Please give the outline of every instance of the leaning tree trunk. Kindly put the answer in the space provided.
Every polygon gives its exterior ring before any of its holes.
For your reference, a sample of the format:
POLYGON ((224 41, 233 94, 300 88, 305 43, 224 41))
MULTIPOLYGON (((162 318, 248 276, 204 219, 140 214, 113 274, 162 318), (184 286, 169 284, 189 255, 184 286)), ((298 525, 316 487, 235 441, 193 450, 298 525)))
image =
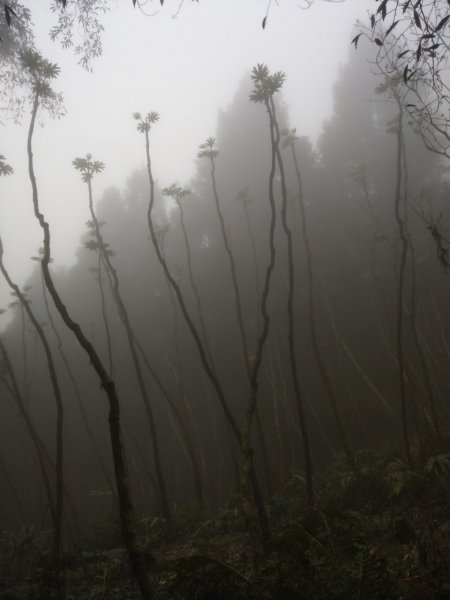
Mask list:
POLYGON ((58 593, 64 598, 63 563, 62 534, 63 504, 63 491, 64 487, 63 474, 63 432, 64 412, 61 393, 52 352, 46 336, 41 326, 30 307, 30 304, 20 289, 11 279, 3 263, 3 246, 0 238, 0 269, 9 286, 13 289, 23 308, 27 314, 35 329, 38 335, 43 347, 55 399, 57 415, 56 432, 56 483, 55 516, 54 522, 52 559, 56 570, 56 579, 55 583, 58 593))
POLYGON ((44 252, 42 257, 41 266, 45 283, 56 308, 65 324, 72 332, 80 345, 87 355, 100 380, 101 387, 106 393, 109 403, 109 422, 111 443, 114 465, 122 534, 134 574, 140 589, 143 600, 152 600, 154 595, 145 565, 144 558, 137 539, 131 496, 128 483, 121 438, 120 423, 120 405, 115 386, 96 351, 85 335, 79 324, 72 319, 56 289, 49 270, 51 237, 49 226, 39 208, 38 191, 34 168, 32 146, 32 140, 37 112, 39 105, 39 95, 36 93, 33 105, 31 120, 28 135, 28 161, 29 175, 32 187, 32 196, 34 213, 43 231, 44 237, 44 252))
MULTIPOLYGON (((242 441, 241 432, 227 401, 221 385, 213 367, 210 362, 204 345, 187 307, 179 286, 170 271, 159 246, 153 222, 153 212, 155 196, 150 154, 148 130, 145 130, 145 138, 147 169, 150 187, 150 195, 147 218, 152 244, 159 262, 169 283, 173 289, 185 321, 193 337, 198 350, 203 368, 213 387, 233 435, 242 450, 242 441)), ((270 533, 267 516, 255 472, 252 459, 252 490, 258 516, 261 538, 264 543, 270 539, 270 533)))
POLYGON ((402 143, 402 138, 403 108, 399 98, 397 101, 399 110, 398 119, 398 124, 396 136, 397 146, 396 169, 396 178, 394 204, 395 218, 401 243, 401 252, 398 276, 397 293, 396 320, 396 351, 398 367, 399 388, 400 394, 402 435, 405 453, 408 465, 412 466, 412 460, 407 406, 406 405, 406 380, 404 350, 404 341, 403 337, 404 329, 404 294, 406 262, 409 242, 405 225, 401 212, 402 161, 403 148, 402 143))
POLYGON ((287 219, 287 195, 283 164, 279 147, 280 141, 280 135, 274 102, 272 98, 268 109, 273 131, 272 147, 278 166, 281 181, 282 203, 282 224, 287 239, 288 261, 288 300, 287 305, 288 327, 288 341, 290 368, 302 437, 304 457, 307 500, 308 505, 314 505, 314 496, 312 463, 308 428, 305 415, 303 394, 301 390, 297 364, 295 341, 294 302, 294 265, 292 235, 287 219))
MULTIPOLYGON (((308 283, 308 295, 309 321, 312 344, 315 360, 331 407, 340 441, 345 453, 348 463, 357 474, 358 472, 354 459, 354 454, 346 427, 343 419, 334 387, 332 383, 327 364, 320 348, 317 332, 317 322, 315 308, 315 295, 313 262, 312 253, 308 235, 307 221, 303 195, 303 190, 300 170, 293 142, 290 143, 296 174, 298 190, 298 195, 302 221, 302 236, 306 259, 308 283)), ((283 199, 286 195, 286 189, 284 176, 282 176, 282 186, 284 185, 283 199)), ((285 229, 288 228, 287 221, 285 215, 285 220, 286 224, 285 229)), ((278 160, 281 161, 281 155, 278 160)))
MULTIPOLYGON (((221 209, 215 174, 215 162, 214 157, 211 152, 209 156, 211 167, 210 173, 216 209, 219 221, 223 241, 229 264, 230 273, 234 294, 236 317, 240 338, 242 354, 247 376, 249 381, 251 380, 251 368, 249 355, 248 344, 244 323, 240 290, 237 277, 235 262, 230 242, 226 231, 225 222, 221 209)), ((255 406, 255 412, 257 429, 261 447, 262 459, 267 482, 268 496, 271 497, 271 491, 272 487, 271 483, 266 440, 264 435, 260 413, 257 406, 255 406)), ((259 297, 259 288, 258 290, 258 299, 259 297)))
POLYGON ((131 356, 139 387, 141 397, 143 401, 149 424, 150 429, 154 463, 163 512, 168 527, 170 527, 172 519, 172 513, 168 497, 166 484, 162 467, 158 435, 152 406, 145 383, 136 347, 135 337, 128 313, 120 291, 118 274, 110 259, 100 231, 100 227, 93 206, 91 179, 88 179, 89 207, 95 230, 96 239, 107 271, 111 276, 113 285, 112 290, 112 295, 118 309, 119 315, 125 329, 126 334, 131 356))

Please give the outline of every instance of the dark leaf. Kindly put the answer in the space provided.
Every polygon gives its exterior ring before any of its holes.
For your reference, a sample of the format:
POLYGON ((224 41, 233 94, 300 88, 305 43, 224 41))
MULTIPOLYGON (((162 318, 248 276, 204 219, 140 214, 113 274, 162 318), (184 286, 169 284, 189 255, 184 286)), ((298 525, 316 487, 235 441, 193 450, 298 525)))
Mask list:
POLYGON ((351 44, 354 44, 355 48, 356 49, 357 49, 357 45, 360 37, 362 34, 363 33, 359 33, 359 34, 355 36, 351 42, 351 44))
POLYGON ((406 50, 402 52, 398 55, 398 57, 399 59, 405 56, 409 51, 410 50, 406 50))
POLYGON ((4 11, 7 24, 9 27, 11 24, 11 17, 10 8, 6 3, 4 6, 4 11))
POLYGON ((133 7, 137 6, 136 5, 136 1, 138 0, 132 0, 133 4, 133 7))
POLYGON ((414 19, 416 26, 420 29, 422 29, 422 26, 420 18, 418 13, 415 9, 414 12, 414 19))
POLYGON ((164 1, 165 0, 160 0, 161 7, 162 5, 163 7, 164 1))
POLYGON ((372 29, 374 29, 376 20, 375 21, 375 16, 373 13, 370 18, 371 24, 372 29))
POLYGON ((438 31, 443 28, 450 18, 450 15, 448 15, 441 19, 441 20, 436 27, 435 31, 438 31))
POLYGON ((382 19, 384 20, 386 16, 386 11, 387 1, 389 0, 383 0, 377 10, 377 14, 379 14, 381 11, 382 19))
POLYGON ((266 15, 263 19, 262 24, 262 28, 265 29, 267 21, 267 17, 266 15))
POLYGON ((393 22, 386 32, 386 38, 389 35, 399 22, 399 20, 397 20, 393 22))
POLYGON ((416 53, 416 61, 419 61, 421 56, 422 51, 422 47, 420 43, 419 44, 416 53))
POLYGON ((403 73, 403 79, 406 84, 408 80, 408 69, 409 71, 408 65, 407 65, 404 70, 403 73))
POLYGON ((426 50, 427 52, 431 52, 437 49, 441 44, 440 43, 436 43, 431 46, 427 48, 423 49, 426 50))
POLYGON ((379 38, 375 38, 374 42, 375 40, 375 42, 378 46, 382 46, 383 44, 383 43, 379 38))
POLYGON ((410 0, 406 0, 408 1, 404 4, 403 9, 403 14, 405 13, 408 8, 410 4, 410 0))

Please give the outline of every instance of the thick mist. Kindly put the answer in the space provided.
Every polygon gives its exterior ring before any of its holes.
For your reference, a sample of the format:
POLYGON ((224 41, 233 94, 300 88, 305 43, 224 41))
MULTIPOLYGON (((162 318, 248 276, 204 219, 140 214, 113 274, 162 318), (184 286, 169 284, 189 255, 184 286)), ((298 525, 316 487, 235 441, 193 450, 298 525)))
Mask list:
MULTIPOLYGON (((153 142, 161 150, 155 158, 156 174, 162 185, 173 178, 186 183, 193 173, 195 152, 199 143, 215 132, 217 113, 230 103, 239 82, 257 62, 264 62, 289 74, 285 90, 286 98, 305 134, 316 138, 324 118, 331 113, 331 90, 338 66, 349 54, 352 29, 356 18, 365 15, 361 2, 350 2, 340 6, 317 6, 312 10, 303 10, 296 5, 277 7, 270 12, 270 25, 262 31, 261 22, 265 8, 254 2, 231 2, 200 6, 187 1, 177 18, 172 18, 176 3, 172 2, 154 16, 149 17, 120 3, 112 4, 104 16, 103 55, 92 62, 93 73, 84 71, 69 48, 65 51, 49 39, 48 31, 57 22, 45 5, 32 7, 38 46, 47 58, 62 68, 54 89, 63 93, 66 116, 54 121, 43 115, 39 121, 45 128, 35 139, 37 176, 40 182, 43 207, 52 226, 55 267, 61 268, 72 263, 80 234, 87 219, 71 164, 74 157, 90 152, 108 165, 102 179, 102 190, 112 184, 122 188, 130 172, 143 162, 142 149, 135 137, 131 118, 132 112, 154 110, 161 112, 161 124, 153 142)), ((2 128, 3 152, 15 169, 16 178, 2 182, 0 218, 5 225, 4 237, 17 278, 22 282, 30 270, 29 258, 40 244, 40 237, 30 213, 25 149, 28 119, 25 114, 19 127, 7 119, 2 128), (21 244, 13 244, 20 231, 21 244)))
POLYGON ((77 56, 45 38, 52 16, 44 5, 32 9, 42 56, 62 67, 58 77, 48 77, 49 65, 28 67, 33 76, 64 94, 65 116, 52 121, 44 112, 47 88, 35 95, 20 124, 4 123, 1 149, 15 173, 0 177, 1 292, 0 389, 1 574, 0 598, 152 598, 155 591, 163 598, 429 598, 433 587, 445 590, 448 513, 449 454, 448 425, 449 294, 446 247, 448 183, 446 163, 413 132, 400 99, 401 77, 391 82, 375 74, 373 43, 350 48, 354 20, 365 17, 363 2, 314 4, 306 10, 288 3, 272 3, 264 30, 260 25, 267 7, 255 2, 197 3, 174 4, 145 3, 147 15, 119 3, 104 15, 103 53, 86 73, 77 63, 77 56))

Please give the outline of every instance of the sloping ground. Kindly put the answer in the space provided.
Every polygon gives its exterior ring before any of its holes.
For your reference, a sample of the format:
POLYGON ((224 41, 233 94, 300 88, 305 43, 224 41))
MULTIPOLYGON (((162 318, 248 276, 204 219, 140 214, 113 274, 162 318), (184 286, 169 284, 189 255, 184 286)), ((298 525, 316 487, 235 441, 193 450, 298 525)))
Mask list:
MULTIPOLYGON (((275 498, 269 507, 274 525, 273 539, 265 553, 255 557, 237 510, 231 507, 206 520, 188 525, 180 523, 179 533, 168 541, 161 530, 148 539, 148 547, 158 561, 149 565, 160 600, 283 599, 316 600, 390 599, 415 600, 450 600, 450 455, 442 454, 433 456, 420 468, 410 469, 396 456, 375 457, 364 454, 359 457, 360 479, 342 465, 335 465, 322 483, 318 504, 321 508, 300 513, 297 500, 301 495, 301 478, 296 478, 283 495, 275 498)), ((122 550, 105 551, 67 557, 66 582, 67 598, 73 600, 138 600, 140 595, 132 583, 126 557, 122 550)), ((0 600, 47 600, 44 572, 35 567, 22 581, 8 582, 0 593, 0 600)))

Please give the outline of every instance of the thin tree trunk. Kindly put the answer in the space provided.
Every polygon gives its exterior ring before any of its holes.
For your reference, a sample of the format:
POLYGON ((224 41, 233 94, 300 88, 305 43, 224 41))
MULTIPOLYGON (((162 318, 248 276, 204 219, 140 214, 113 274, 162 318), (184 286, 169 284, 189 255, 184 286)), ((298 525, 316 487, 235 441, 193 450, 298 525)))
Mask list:
POLYGON ((159 377, 152 367, 140 343, 136 339, 136 344, 143 361, 170 409, 176 420, 178 428, 181 433, 181 441, 187 451, 188 459, 192 468, 195 488, 199 507, 203 512, 206 508, 200 471, 194 447, 194 444, 189 430, 182 416, 159 377))
MULTIPOLYGON (((183 370, 179 344, 178 322, 176 306, 172 288, 166 277, 165 279, 172 309, 173 323, 173 331, 175 354, 176 363, 175 366, 170 363, 168 359, 166 360, 177 382, 179 394, 180 403, 186 407, 185 418, 192 423, 192 428, 197 441, 198 450, 200 457, 202 476, 199 474, 199 480, 202 491, 204 497, 204 480, 206 483, 205 458, 201 438, 196 417, 191 403, 185 393, 185 389, 183 381, 183 370)), ((161 253, 166 261, 163 242, 161 245, 161 253)), ((206 498, 204 500, 206 509, 206 498)), ((197 493, 199 495, 200 488, 197 493)))
POLYGON ((24 528, 28 528, 29 524, 29 520, 28 515, 23 503, 20 495, 10 475, 2 456, 0 454, 0 468, 12 493, 20 513, 24 528))
POLYGON ((6 369, 10 379, 11 383, 2 378, 1 380, 9 392, 16 404, 20 414, 23 419, 35 449, 36 454, 38 461, 42 479, 47 498, 50 513, 52 520, 53 527, 56 528, 56 513, 54 500, 50 482, 46 468, 42 442, 31 417, 29 414, 19 388, 17 380, 10 360, 4 344, 0 337, 0 349, 6 369))
POLYGON ((138 355, 136 348, 136 341, 127 310, 120 291, 118 274, 110 259, 100 231, 99 224, 94 210, 92 194, 91 179, 88 179, 89 207, 94 226, 97 243, 107 271, 111 276, 113 285, 112 290, 112 295, 118 309, 120 318, 124 326, 135 372, 138 382, 140 392, 144 405, 150 428, 154 463, 164 516, 169 527, 171 526, 172 518, 172 513, 168 497, 166 484, 161 462, 159 440, 152 405, 150 401, 142 372, 138 355))
MULTIPOLYGON (((251 368, 249 355, 248 344, 244 323, 240 290, 237 278, 236 267, 231 245, 226 231, 225 222, 220 204, 215 174, 215 161, 211 151, 209 154, 211 169, 210 173, 217 215, 219 220, 223 242, 228 260, 234 295, 234 301, 236 316, 240 338, 242 354, 247 376, 250 382, 251 374, 251 368)), ((255 412, 257 431, 260 442, 265 475, 267 484, 268 496, 270 498, 272 494, 272 489, 266 442, 262 426, 260 412, 256 405, 255 412)))
POLYGON ((403 108, 401 102, 397 99, 399 111, 398 118, 398 125, 396 137, 397 143, 396 176, 394 203, 395 218, 401 243, 401 251, 398 275, 397 292, 396 323, 396 352, 397 356, 401 412, 402 436, 406 458, 408 465, 412 466, 412 460, 407 408, 405 372, 404 347, 403 333, 404 329, 404 294, 406 262, 409 243, 404 221, 401 212, 402 161, 402 142, 403 108))
POLYGON ((75 395, 80 413, 90 442, 95 454, 108 487, 117 501, 116 491, 96 441, 84 407, 79 386, 63 349, 62 341, 53 319, 48 301, 44 278, 42 276, 42 292, 47 315, 51 328, 57 341, 57 348, 64 365, 75 395))
POLYGON ((109 367, 109 371, 110 377, 114 377, 114 366, 112 348, 111 333, 108 320, 106 304, 101 271, 102 265, 102 256, 100 251, 98 254, 98 280, 101 302, 102 318, 104 326, 106 338, 109 367))
POLYGON ((206 328, 201 301, 197 286, 194 278, 193 271, 190 245, 184 221, 184 212, 180 200, 177 196, 175 199, 180 215, 180 222, 186 249, 188 269, 189 278, 196 302, 203 344, 208 357, 209 362, 213 370, 215 370, 206 330, 206 328))
POLYGON ((354 458, 354 452, 351 443, 349 434, 344 424, 335 390, 333 385, 331 379, 325 359, 320 349, 317 332, 317 324, 315 306, 314 272, 313 267, 313 258, 308 233, 308 226, 303 194, 303 189, 299 165, 295 150, 294 143, 290 143, 296 175, 298 190, 298 196, 302 222, 302 237, 306 256, 307 274, 308 278, 309 322, 314 355, 316 362, 333 414, 340 441, 345 453, 348 462, 356 473, 357 469, 354 458))
POLYGON ((110 378, 96 351, 84 334, 79 324, 72 320, 54 285, 49 269, 50 255, 50 231, 49 226, 39 208, 38 191, 33 162, 32 141, 37 111, 39 106, 39 96, 37 92, 33 104, 32 114, 27 141, 29 175, 32 187, 34 213, 43 231, 44 237, 44 251, 41 264, 46 286, 61 317, 68 328, 72 331, 80 345, 86 353, 101 382, 101 386, 108 398, 109 404, 109 421, 112 451, 113 455, 121 525, 124 542, 127 549, 131 565, 138 583, 143 600, 152 600, 154 596, 141 551, 137 539, 131 498, 124 460, 120 428, 120 406, 114 382, 110 378))
POLYGON ((287 305, 288 327, 288 338, 289 358, 293 385, 302 437, 304 457, 307 498, 307 505, 312 506, 315 502, 313 484, 313 476, 311 454, 308 429, 304 407, 304 402, 299 380, 295 342, 294 301, 294 264, 292 234, 287 219, 287 194, 284 167, 279 146, 280 142, 280 133, 276 116, 275 103, 271 97, 270 106, 270 116, 274 133, 273 148, 278 166, 281 182, 282 208, 281 212, 283 229, 286 235, 288 256, 288 300, 287 305))
POLYGON ((400 123, 400 128, 401 142, 403 154, 404 188, 404 219, 405 231, 407 234, 411 259, 411 280, 410 315, 410 322, 414 340, 418 352, 420 365, 422 370, 430 412, 432 425, 437 438, 438 444, 442 447, 442 436, 439 424, 434 395, 432 389, 430 372, 417 327, 416 316, 417 311, 416 309, 417 283, 416 270, 415 249, 410 235, 408 231, 408 167, 406 153, 406 147, 404 139, 402 123, 400 123))
POLYGON ((57 580, 55 583, 58 592, 64 597, 62 533, 63 505, 63 489, 64 485, 63 476, 63 432, 64 412, 61 393, 52 352, 46 336, 41 326, 30 307, 30 304, 20 289, 11 279, 3 263, 3 245, 0 237, 0 269, 9 286, 14 292, 33 325, 38 335, 43 347, 55 400, 57 416, 56 429, 56 483, 55 516, 53 536, 53 559, 56 570, 57 580))
MULTIPOLYGON (((214 369, 209 360, 200 336, 190 315, 178 284, 170 272, 166 262, 159 246, 153 222, 152 214, 154 206, 154 183, 151 166, 151 162, 149 146, 149 134, 147 128, 145 131, 145 141, 147 165, 147 169, 150 187, 150 196, 147 217, 151 240, 158 260, 163 270, 166 277, 175 293, 180 308, 186 323, 195 341, 201 360, 204 369, 216 393, 220 404, 224 412, 230 428, 240 447, 242 448, 242 439, 240 430, 229 406, 220 383, 214 369)), ((268 525, 267 517, 256 478, 252 476, 252 485, 254 498, 258 513, 262 539, 267 540, 270 535, 268 525)))
MULTIPOLYGON (((259 274, 257 257, 255 241, 253 233, 247 204, 244 199, 244 210, 246 219, 246 223, 249 236, 251 242, 252 250, 252 254, 254 267, 256 288, 257 298, 257 305, 260 307, 261 303, 260 281, 259 274)), ((258 321, 261 315, 258 312, 258 321)))

